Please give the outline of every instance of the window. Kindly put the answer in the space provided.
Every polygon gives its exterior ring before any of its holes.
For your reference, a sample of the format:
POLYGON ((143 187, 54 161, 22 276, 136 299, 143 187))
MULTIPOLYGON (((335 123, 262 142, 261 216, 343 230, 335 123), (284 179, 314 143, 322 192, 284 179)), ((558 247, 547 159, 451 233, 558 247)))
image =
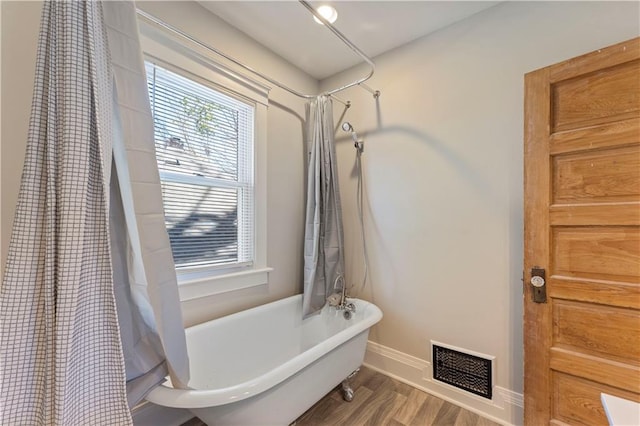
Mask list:
POLYGON ((150 62, 145 62, 152 114, 154 119, 156 154, 161 181, 166 224, 177 269, 206 269, 252 266, 254 254, 253 210, 253 142, 254 110, 253 106, 150 62))
POLYGON ((207 51, 144 20, 139 20, 141 43, 144 54, 152 113, 154 118, 156 151, 162 189, 166 224, 175 261, 181 301, 188 300, 265 284, 272 269, 267 266, 266 217, 266 125, 269 88, 241 74, 221 63, 207 51))

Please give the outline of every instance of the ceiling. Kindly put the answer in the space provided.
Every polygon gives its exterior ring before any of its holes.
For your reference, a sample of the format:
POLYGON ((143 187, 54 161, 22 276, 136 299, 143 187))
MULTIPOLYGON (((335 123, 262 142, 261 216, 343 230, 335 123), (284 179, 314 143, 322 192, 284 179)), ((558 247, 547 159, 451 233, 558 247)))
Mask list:
MULTIPOLYGON (((327 29, 314 22, 311 13, 296 1, 198 1, 201 5, 315 78, 320 80, 358 64, 363 61, 327 29)), ((372 57, 430 33, 495 5, 500 1, 329 1, 325 2, 311 1, 312 5, 330 4, 338 10, 338 19, 333 25, 339 30, 366 54, 372 57)))

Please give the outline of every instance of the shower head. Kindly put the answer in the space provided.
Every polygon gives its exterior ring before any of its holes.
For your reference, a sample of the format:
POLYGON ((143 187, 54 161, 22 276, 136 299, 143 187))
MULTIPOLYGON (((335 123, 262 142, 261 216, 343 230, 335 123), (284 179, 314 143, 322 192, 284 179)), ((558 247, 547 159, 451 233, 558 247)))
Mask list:
POLYGON ((348 132, 352 133, 351 134, 352 139, 357 150, 361 153, 363 150, 363 140, 359 139, 358 136, 353 127, 349 122, 343 122, 342 127, 343 131, 348 132))
POLYGON ((358 142, 359 140, 357 135, 352 125, 348 122, 343 122, 342 126, 343 131, 348 132, 350 132, 353 140, 354 142, 358 142))

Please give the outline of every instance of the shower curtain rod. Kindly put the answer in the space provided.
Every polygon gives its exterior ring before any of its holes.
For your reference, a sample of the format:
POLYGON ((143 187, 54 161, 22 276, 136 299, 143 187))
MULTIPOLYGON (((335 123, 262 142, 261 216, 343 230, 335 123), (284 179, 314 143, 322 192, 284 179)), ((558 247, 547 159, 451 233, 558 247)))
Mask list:
MULTIPOLYGON (((166 23, 152 15, 137 8, 137 14, 151 22, 169 31, 182 37, 195 44, 224 58, 245 70, 294 95, 306 99, 312 99, 317 96, 302 93, 283 84, 260 72, 219 50, 193 37, 181 30, 166 23)), ((381 92, 372 89, 364 83, 374 74, 375 68, 374 62, 338 30, 334 27, 323 17, 308 3, 304 0, 298 0, 304 6, 353 51, 361 57, 371 68, 367 75, 350 83, 329 91, 322 92, 324 94, 330 96, 339 102, 344 104, 347 108, 351 106, 351 101, 343 101, 334 94, 357 85, 372 93, 375 98, 379 96, 381 92)))

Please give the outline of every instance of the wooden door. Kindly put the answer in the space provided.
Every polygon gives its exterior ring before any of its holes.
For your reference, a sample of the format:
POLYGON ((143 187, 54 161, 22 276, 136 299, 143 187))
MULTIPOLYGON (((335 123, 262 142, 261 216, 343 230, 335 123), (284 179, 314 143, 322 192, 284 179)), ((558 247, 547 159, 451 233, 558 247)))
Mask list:
POLYGON ((640 37, 529 73, 525 78, 525 279, 524 306, 525 372, 525 425, 557 424, 608 424, 599 398, 601 392, 640 402, 640 37), (535 266, 545 270, 546 303, 533 303, 532 270, 535 266))

